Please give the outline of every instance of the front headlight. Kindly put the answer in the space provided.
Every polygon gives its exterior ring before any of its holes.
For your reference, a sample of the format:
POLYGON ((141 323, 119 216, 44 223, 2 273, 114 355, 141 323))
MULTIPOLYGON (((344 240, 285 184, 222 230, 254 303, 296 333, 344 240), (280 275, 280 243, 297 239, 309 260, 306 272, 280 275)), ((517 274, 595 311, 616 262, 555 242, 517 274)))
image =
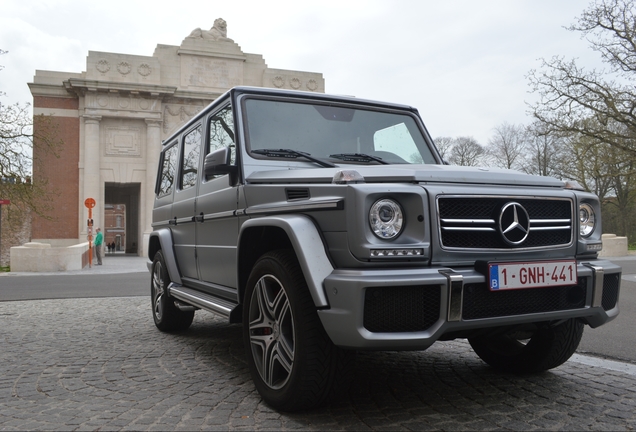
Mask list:
POLYGON ((580 236, 585 237, 589 237, 593 232, 595 228, 596 220, 594 211, 591 205, 586 203, 582 203, 579 207, 580 236))
POLYGON ((378 238, 390 240, 397 237, 402 231, 404 224, 404 217, 402 209, 398 203, 390 199, 380 199, 373 204, 369 212, 369 221, 372 231, 378 238))

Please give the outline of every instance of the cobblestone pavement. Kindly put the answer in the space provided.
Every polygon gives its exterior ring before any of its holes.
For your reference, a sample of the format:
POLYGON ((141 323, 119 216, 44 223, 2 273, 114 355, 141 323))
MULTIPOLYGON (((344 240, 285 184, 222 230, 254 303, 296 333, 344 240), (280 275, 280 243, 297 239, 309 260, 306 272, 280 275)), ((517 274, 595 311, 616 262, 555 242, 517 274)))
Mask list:
POLYGON ((122 298, 25 301, 0 303, 0 430, 410 430, 632 430, 636 428, 636 374, 633 368, 619 371, 575 360, 542 375, 520 377, 493 372, 476 357, 464 341, 442 342, 423 352, 359 353, 352 389, 325 407, 303 413, 283 414, 274 411, 262 402, 251 381, 244 358, 240 326, 227 324, 209 313, 197 312, 192 328, 181 334, 163 334, 154 327, 150 311, 150 299, 145 297, 122 298))

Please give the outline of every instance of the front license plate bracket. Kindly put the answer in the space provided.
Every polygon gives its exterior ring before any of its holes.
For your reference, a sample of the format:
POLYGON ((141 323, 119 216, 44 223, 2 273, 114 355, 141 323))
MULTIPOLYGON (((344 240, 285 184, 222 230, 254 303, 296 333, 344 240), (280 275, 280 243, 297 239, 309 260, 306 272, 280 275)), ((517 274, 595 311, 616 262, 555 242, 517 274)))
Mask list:
POLYGON ((544 288, 559 286, 576 285, 578 280, 577 275, 577 265, 576 260, 557 260, 553 261, 513 262, 488 263, 488 283, 490 291, 499 291, 517 289, 544 288))

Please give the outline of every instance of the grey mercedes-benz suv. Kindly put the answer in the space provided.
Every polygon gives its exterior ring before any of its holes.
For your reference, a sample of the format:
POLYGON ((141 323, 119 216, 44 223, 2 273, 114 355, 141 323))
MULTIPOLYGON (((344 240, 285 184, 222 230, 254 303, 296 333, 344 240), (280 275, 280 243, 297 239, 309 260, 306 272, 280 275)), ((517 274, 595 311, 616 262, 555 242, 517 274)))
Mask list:
POLYGON ((595 328, 617 317, 621 267, 598 257, 602 234, 599 199, 572 182, 496 169, 444 165, 416 109, 406 106, 329 95, 237 86, 219 98, 163 142, 156 183, 152 233, 148 244, 152 307, 155 324, 162 332, 188 329, 198 308, 224 316, 232 323, 242 323, 248 364, 256 387, 266 402, 279 410, 299 410, 322 403, 346 381, 355 350, 424 350, 438 340, 466 338, 480 358, 495 368, 520 373, 543 371, 561 365, 576 351, 585 325, 595 328))

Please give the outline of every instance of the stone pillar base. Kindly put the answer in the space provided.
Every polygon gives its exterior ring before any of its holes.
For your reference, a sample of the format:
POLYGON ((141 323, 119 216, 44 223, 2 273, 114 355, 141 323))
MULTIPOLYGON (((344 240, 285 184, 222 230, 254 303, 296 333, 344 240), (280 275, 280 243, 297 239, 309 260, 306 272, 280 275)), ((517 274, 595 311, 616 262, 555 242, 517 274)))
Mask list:
POLYGON ((603 234, 602 237, 603 247, 599 255, 601 257, 617 257, 624 256, 628 255, 628 241, 627 237, 619 237, 614 234, 603 234))

